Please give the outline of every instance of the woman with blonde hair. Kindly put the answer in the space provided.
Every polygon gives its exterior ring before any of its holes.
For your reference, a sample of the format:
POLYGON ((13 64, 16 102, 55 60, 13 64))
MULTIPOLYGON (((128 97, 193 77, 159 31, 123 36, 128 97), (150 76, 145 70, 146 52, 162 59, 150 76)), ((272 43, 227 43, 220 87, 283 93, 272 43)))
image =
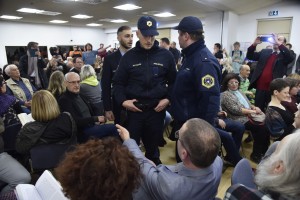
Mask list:
POLYGON ((27 123, 23 126, 17 137, 16 145, 16 149, 19 153, 27 155, 32 147, 40 144, 61 143, 68 143, 72 138, 76 136, 77 130, 76 124, 70 114, 66 112, 61 113, 57 102, 53 95, 49 91, 45 90, 40 90, 33 95, 32 102, 32 118, 36 121, 27 123))
POLYGON ((63 92, 64 93, 66 91, 66 87, 64 83, 64 74, 60 71, 55 71, 57 72, 53 72, 51 76, 50 76, 48 89, 47 90, 51 92, 54 97, 55 97, 57 101, 63 92))
POLYGON ((100 83, 97 79, 95 71, 91 65, 84 65, 81 69, 80 75, 81 79, 80 90, 80 95, 84 96, 86 100, 88 100, 90 104, 96 115, 103 115, 103 106, 101 98, 101 95, 102 91, 100 83))

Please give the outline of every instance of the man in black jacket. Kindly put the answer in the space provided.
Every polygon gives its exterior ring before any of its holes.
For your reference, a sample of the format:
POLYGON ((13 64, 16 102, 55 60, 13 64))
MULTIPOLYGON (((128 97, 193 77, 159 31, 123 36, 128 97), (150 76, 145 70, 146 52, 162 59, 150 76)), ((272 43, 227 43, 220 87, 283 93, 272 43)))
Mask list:
POLYGON ((65 75, 65 82, 67 89, 65 93, 63 93, 58 102, 62 112, 69 112, 72 116, 76 123, 78 129, 79 137, 79 141, 82 142, 86 141, 89 137, 93 137, 100 138, 107 136, 114 136, 112 135, 118 136, 117 130, 113 124, 103 124, 107 121, 104 116, 95 116, 92 109, 87 101, 83 96, 79 95, 80 87, 80 78, 78 74, 74 72, 70 72, 65 75))
POLYGON ((259 107, 263 112, 270 101, 271 97, 269 89, 270 82, 274 79, 278 78, 282 78, 286 74, 288 65, 293 59, 289 50, 285 47, 286 40, 283 36, 279 36, 272 34, 273 49, 264 49, 259 52, 255 52, 256 46, 262 42, 260 38, 261 37, 257 37, 252 45, 248 49, 246 57, 251 60, 258 61, 256 68, 251 78, 249 89, 256 88, 255 106, 259 107))
POLYGON ((128 116, 128 125, 127 127, 132 137, 139 144, 141 137, 146 150, 146 157, 157 164, 161 163, 157 153, 158 145, 163 129, 166 108, 169 104, 171 91, 176 75, 175 61, 171 52, 165 49, 159 48, 159 43, 155 40, 155 36, 158 35, 157 28, 157 24, 154 18, 148 16, 144 16, 139 19, 138 24, 137 36, 139 39, 135 47, 126 53, 121 60, 118 68, 113 79, 113 94, 118 104, 126 108, 128 116))
POLYGON ((111 89, 112 79, 122 57, 128 50, 132 48, 133 36, 131 29, 129 26, 122 26, 118 29, 117 33, 117 37, 120 45, 119 49, 115 52, 105 57, 103 65, 103 72, 101 81, 102 91, 102 96, 105 113, 106 118, 111 121, 115 121, 115 124, 120 124, 121 122, 121 113, 122 107, 115 102, 114 98, 111 98, 111 89))

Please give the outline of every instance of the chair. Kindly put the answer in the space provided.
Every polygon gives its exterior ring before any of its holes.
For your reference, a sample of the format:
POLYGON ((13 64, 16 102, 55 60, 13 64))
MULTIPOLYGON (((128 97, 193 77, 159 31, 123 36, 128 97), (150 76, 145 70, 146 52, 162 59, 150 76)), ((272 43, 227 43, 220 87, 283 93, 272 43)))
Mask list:
POLYGON ((18 134, 21 129, 22 125, 19 123, 17 124, 10 125, 6 127, 5 126, 5 130, 3 134, 4 147, 4 151, 6 152, 15 151, 15 147, 17 134, 18 134))
POLYGON ((72 150, 77 142, 75 137, 65 144, 44 144, 33 147, 30 151, 30 158, 29 160, 31 168, 31 172, 43 171, 43 170, 47 169, 51 169, 55 168, 64 157, 65 153, 72 150))
POLYGON ((254 182, 254 174, 252 170, 251 166, 248 160, 244 158, 243 159, 239 161, 233 171, 231 179, 231 183, 232 185, 237 184, 242 184, 249 188, 253 189, 257 189, 257 187, 255 183, 254 182))

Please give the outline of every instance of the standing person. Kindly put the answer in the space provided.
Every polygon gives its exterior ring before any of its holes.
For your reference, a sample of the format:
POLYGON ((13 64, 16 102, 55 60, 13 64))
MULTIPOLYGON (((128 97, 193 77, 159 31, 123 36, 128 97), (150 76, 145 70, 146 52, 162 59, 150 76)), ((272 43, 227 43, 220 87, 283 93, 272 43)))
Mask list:
POLYGON ((243 62, 245 57, 243 53, 240 49, 240 43, 238 42, 233 43, 234 49, 231 53, 232 62, 233 72, 237 74, 239 73, 240 69, 241 66, 243 62))
POLYGON ((105 114, 106 118, 110 121, 114 121, 116 125, 117 124, 120 124, 121 120, 120 119, 121 111, 122 107, 116 103, 115 99, 113 97, 112 99, 111 91, 112 79, 115 73, 120 61, 122 57, 128 50, 132 48, 133 36, 131 28, 128 26, 120 26, 117 32, 117 38, 119 42, 120 46, 118 50, 115 52, 105 57, 103 65, 103 72, 101 81, 102 91, 103 107, 104 105, 105 114))
POLYGON ((37 42, 29 42, 27 46, 27 53, 23 56, 20 59, 19 64, 19 68, 21 76, 22 77, 29 79, 32 84, 38 89, 46 89, 48 86, 48 80, 45 73, 44 68, 46 68, 46 63, 41 54, 39 50, 39 47, 37 42))
POLYGON ((253 43, 248 49, 246 57, 251 60, 258 61, 256 68, 253 73, 250 83, 249 89, 256 88, 255 102, 255 106, 259 107, 263 111, 264 111, 271 99, 271 95, 269 91, 269 87, 272 80, 277 78, 281 78, 286 75, 288 63, 292 62, 293 57, 291 55, 289 50, 285 47, 286 39, 284 36, 278 36, 272 33, 272 39, 274 43, 273 45, 273 49, 264 49, 259 52, 255 52, 257 45, 261 43, 260 37, 257 37, 253 43))
POLYGON ((291 63, 288 64, 287 69, 287 75, 289 75, 293 73, 294 71, 294 67, 296 60, 296 55, 294 51, 292 49, 292 45, 291 43, 287 43, 286 46, 290 51, 290 53, 293 59, 291 63))
POLYGON ((134 48, 126 53, 121 60, 118 68, 113 79, 113 92, 118 104, 126 108, 128 116, 128 125, 127 127, 130 132, 132 137, 139 144, 141 137, 146 150, 146 157, 159 165, 161 162, 157 153, 159 140, 163 130, 165 111, 170 102, 170 97, 171 91, 176 75, 175 61, 171 53, 165 49, 159 48, 159 42, 155 40, 155 36, 159 34, 157 31, 157 23, 154 18, 147 16, 143 16, 138 21, 138 25, 137 36, 139 40, 134 48))
POLYGON ((106 47, 105 48, 103 42, 102 44, 101 42, 100 47, 98 50, 98 56, 100 56, 102 58, 106 57, 107 53, 107 49, 111 47, 111 45, 109 45, 106 47))
POLYGON ((93 50, 93 47, 91 43, 87 43, 85 46, 85 49, 86 51, 82 53, 82 59, 84 63, 90 65, 94 65, 95 61, 96 61, 96 57, 98 53, 98 51, 93 50))
POLYGON ((206 48, 204 39, 202 22, 196 17, 189 16, 183 18, 178 25, 174 29, 178 30, 179 35, 178 38, 181 49, 182 47, 183 59, 183 63, 177 74, 176 80, 174 84, 171 102, 172 102, 170 111, 172 116, 174 117, 174 124, 172 132, 172 136, 188 119, 195 118, 200 118, 205 120, 214 126, 214 120, 217 116, 220 106, 220 86, 221 72, 219 63, 212 53, 206 48))

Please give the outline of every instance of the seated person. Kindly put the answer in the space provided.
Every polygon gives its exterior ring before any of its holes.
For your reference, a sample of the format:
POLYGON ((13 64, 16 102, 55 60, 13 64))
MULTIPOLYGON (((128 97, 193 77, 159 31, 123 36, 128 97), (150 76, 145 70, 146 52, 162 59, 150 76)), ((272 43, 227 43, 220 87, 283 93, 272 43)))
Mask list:
POLYGON ((12 157, 4 151, 4 144, 2 136, 2 132, 3 133, 5 128, 4 125, 3 120, 0 116, 0 199, 2 199, 2 195, 9 192, 13 192, 14 189, 18 184, 29 183, 31 179, 30 173, 17 161, 12 157))
POLYGON ((67 90, 62 95, 59 100, 60 109, 63 111, 71 113, 71 114, 75 121, 77 126, 79 135, 78 135, 80 142, 84 142, 90 137, 102 138, 102 137, 115 135, 116 137, 118 134, 117 130, 113 124, 103 124, 107 121, 104 116, 95 115, 88 102, 85 98, 80 95, 80 78, 78 74, 74 72, 70 72, 65 75, 65 82, 67 90))
POLYGON ((138 186, 142 177, 139 170, 140 168, 139 164, 134 157, 125 146, 124 147, 118 139, 110 137, 100 140, 90 140, 83 144, 77 146, 74 151, 68 153, 65 158, 55 170, 56 177, 61 184, 67 197, 73 200, 127 200, 132 199, 132 193, 138 186))
POLYGON ((240 77, 236 74, 230 73, 225 76, 222 84, 221 105, 223 110, 228 114, 228 118, 243 123, 245 127, 245 129, 251 131, 254 141, 253 146, 253 150, 250 156, 251 160, 257 163, 259 163, 262 157, 268 148, 270 140, 269 139, 269 132, 264 124, 256 124, 251 122, 248 117, 249 115, 254 114, 258 115, 262 113, 262 112, 259 108, 252 105, 250 103, 246 96, 239 89, 240 77))
POLYGON ((227 154, 224 158, 225 164, 236 165, 242 158, 239 153, 242 138, 245 131, 245 127, 244 126, 241 122, 232 120, 228 118, 227 117, 227 113, 224 111, 220 111, 218 114, 218 118, 216 119, 217 129, 218 132, 227 154), (231 134, 229 133, 227 132, 231 132, 231 134))
POLYGON ((248 65, 244 64, 240 66, 239 76, 241 81, 240 83, 239 90, 244 93, 252 105, 254 105, 255 94, 256 90, 254 88, 250 90, 248 89, 250 84, 249 78, 250 72, 250 67, 248 65))
MULTIPOLYGON (((294 133, 287 136, 277 145, 274 152, 270 154, 270 156, 261 161, 261 162, 258 166, 255 176, 255 182, 260 190, 254 190, 250 189, 243 185, 235 185, 230 187, 227 191, 225 195, 224 200, 237 200, 248 199, 255 200, 266 199, 264 200, 279 199, 300 199, 300 170, 299 166, 300 156, 300 130, 296 130, 294 133)), ((299 118, 298 121, 299 124, 299 118)))
POLYGON ((6 82, 5 82, 3 77, 1 75, 0 77, 0 117, 3 119, 5 127, 10 126, 8 125, 18 124, 21 122, 20 121, 16 114, 18 114, 22 113, 22 109, 20 105, 18 100, 13 96, 9 95, 6 94, 6 82))
POLYGON ((289 84, 290 89, 289 90, 289 96, 286 101, 282 101, 282 103, 281 104, 288 110, 292 113, 296 113, 298 110, 297 105, 297 95, 299 91, 299 87, 300 81, 295 79, 289 78, 285 78, 285 79, 289 84))
POLYGON ((270 132, 271 136, 275 137, 277 140, 281 140, 283 138, 287 135, 293 132, 295 128, 294 113, 291 112, 284 107, 281 103, 289 98, 289 91, 290 89, 289 84, 286 80, 281 78, 278 78, 273 80, 270 84, 271 101, 270 102, 266 111, 266 118, 265 122, 270 132))
POLYGON ((166 166, 161 164, 157 166, 145 157, 134 140, 130 138, 129 133, 126 129, 119 125, 116 125, 123 141, 123 145, 128 147, 129 151, 135 156, 140 165, 140 169, 143 176, 142 183, 138 191, 133 194, 135 199, 170 199, 174 200, 193 199, 204 199, 206 200, 215 198, 222 174, 222 162, 221 158, 217 156, 221 146, 221 141, 218 133, 210 124, 203 120, 194 118, 187 121, 176 134, 178 141, 177 146, 178 152, 182 162, 175 165, 166 166))
POLYGON ((77 131, 75 122, 70 114, 66 112, 62 113, 60 112, 59 107, 55 98, 49 91, 45 90, 40 90, 33 95, 32 104, 32 118, 36 121, 32 122, 26 123, 22 128, 17 136, 16 143, 16 148, 17 152, 25 155, 29 155, 30 149, 34 146, 41 144, 60 143, 67 143, 76 136, 77 131))
POLYGON ((24 113, 30 113, 31 101, 33 93, 36 91, 35 87, 31 85, 30 81, 28 79, 20 77, 20 72, 17 66, 12 64, 8 65, 5 69, 5 73, 11 78, 6 81, 7 83, 7 94, 15 96, 20 102, 21 105, 24 113))
POLYGON ((47 90, 51 92, 52 94, 56 99, 58 101, 61 95, 66 91, 66 87, 64 83, 64 75, 61 71, 57 71, 52 73, 49 80, 49 84, 47 90))

